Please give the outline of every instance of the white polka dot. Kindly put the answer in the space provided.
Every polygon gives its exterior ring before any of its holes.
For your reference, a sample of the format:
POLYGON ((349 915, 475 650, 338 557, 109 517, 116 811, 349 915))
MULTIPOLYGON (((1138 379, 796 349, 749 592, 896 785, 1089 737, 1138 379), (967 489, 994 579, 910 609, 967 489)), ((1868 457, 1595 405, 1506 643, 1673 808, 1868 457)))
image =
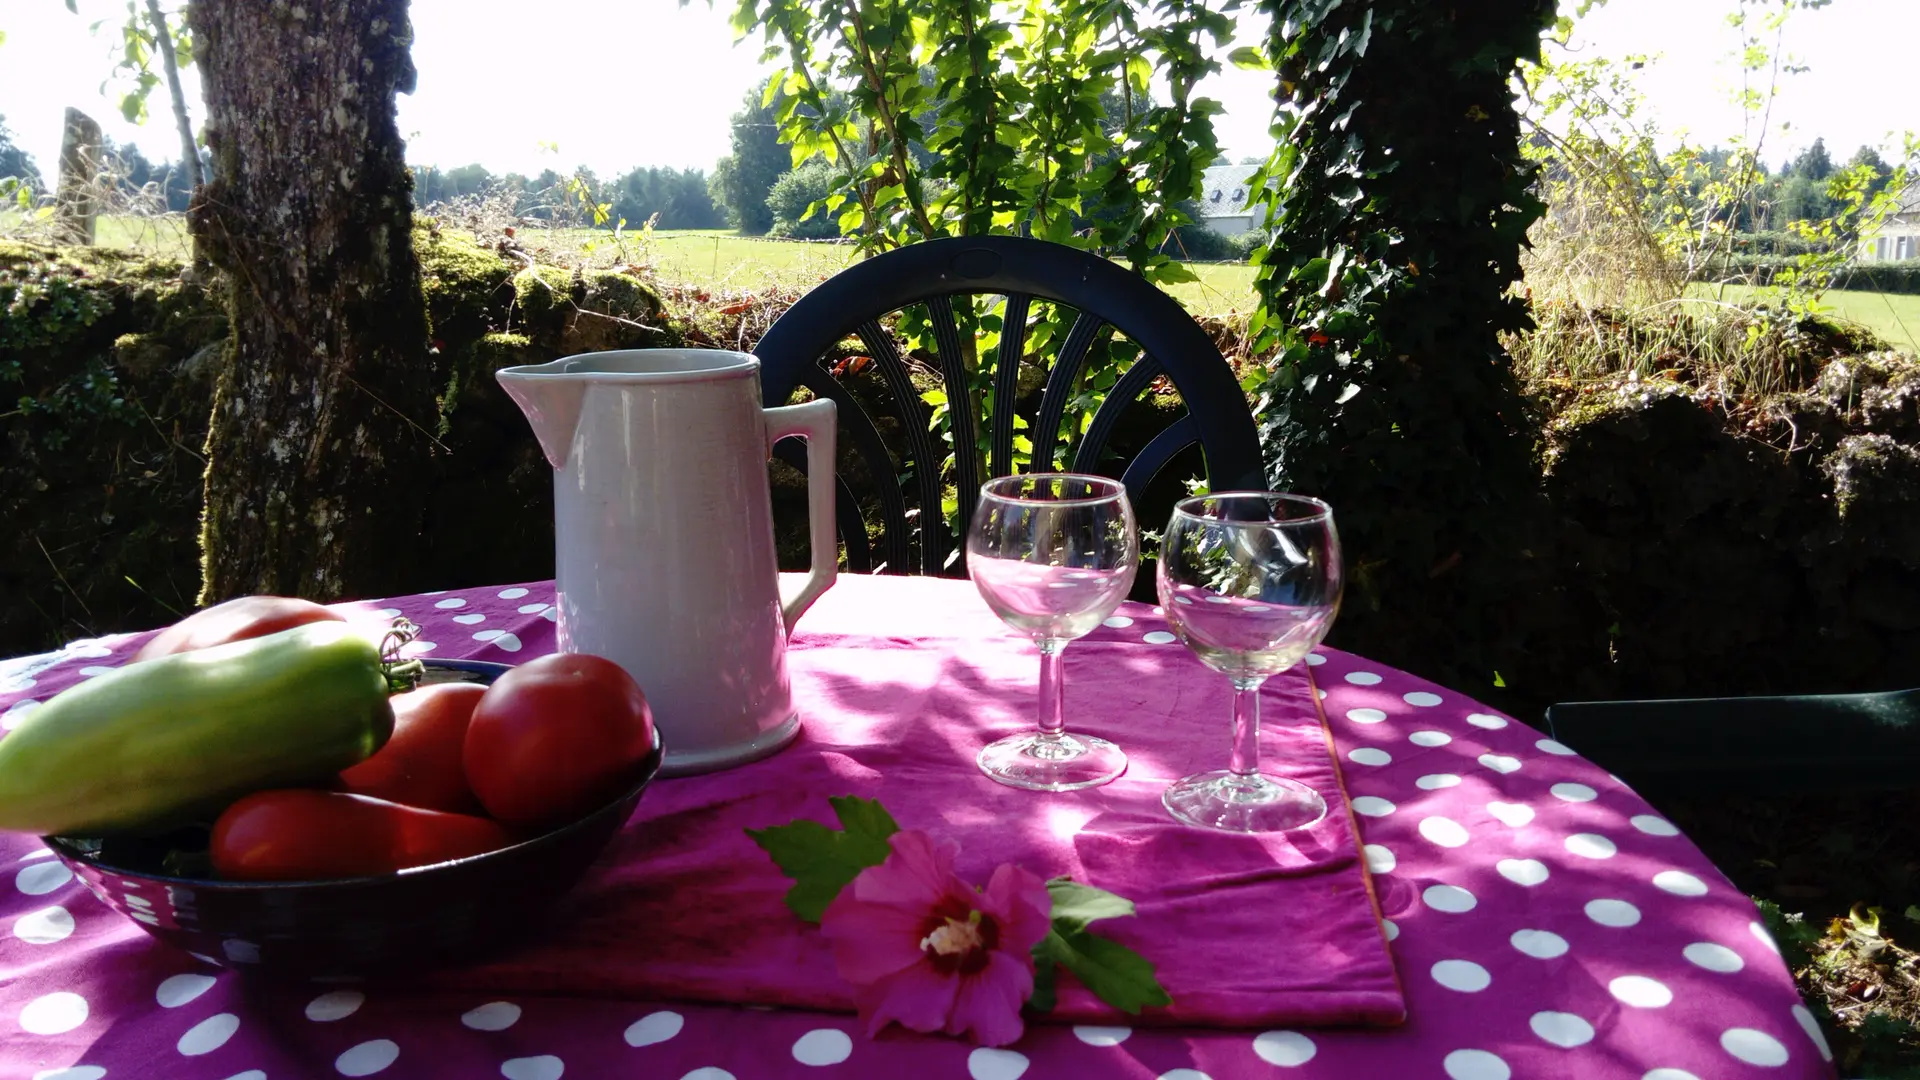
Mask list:
POLYGON ((483 613, 466 613, 460 615, 454 616, 453 621, 458 624, 465 625, 474 625, 485 621, 486 617, 483 613))
POLYGON ((1671 1068, 1657 1068, 1647 1072, 1641 1080, 1701 1080, 1696 1075, 1683 1069, 1671 1068))
POLYGON ((1397 858, 1389 848, 1376 844, 1366 844, 1363 849, 1368 871, 1379 874, 1390 873, 1397 867, 1397 858))
POLYGON ((53 892, 72 880, 73 874, 65 864, 57 862, 33 864, 22 869, 15 875, 15 884, 19 891, 28 895, 42 895, 53 892))
POLYGON ((1445 988, 1461 992, 1479 992, 1491 984, 1489 972, 1479 964, 1466 960, 1453 959, 1441 961, 1432 966, 1431 973, 1433 979, 1445 988))
POLYGON ((1627 1005, 1639 1008, 1655 1008, 1664 1007, 1672 1001, 1673 994, 1664 984, 1650 977, 1638 975, 1616 977, 1608 983, 1608 988, 1613 997, 1627 1005))
POLYGON ((1403 700, 1409 704, 1419 707, 1430 707, 1440 705, 1443 699, 1438 695, 1423 691, 1414 691, 1403 695, 1403 700))
POLYGON ((1306 658, 1306 663, 1310 666, 1320 666, 1326 662, 1326 656, 1317 652, 1308 654, 1306 658))
POLYGON ((152 902, 144 898, 127 892, 122 898, 125 904, 137 908, 151 912, 152 902))
POLYGON ((1509 722, 1504 718, 1489 714, 1474 713, 1467 717, 1468 722, 1474 726, 1489 730, 1497 730, 1505 728, 1509 722))
POLYGON ((550 622, 557 622, 557 608, 550 605, 540 612, 540 617, 550 622))
POLYGON ((1473 910, 1478 901, 1470 891, 1453 885, 1440 884, 1429 887, 1422 892, 1423 902, 1432 909, 1446 913, 1463 913, 1473 910))
POLYGON ((1772 936, 1759 922, 1750 922, 1749 931, 1753 936, 1774 953, 1779 954, 1781 950, 1772 936))
POLYGON ((501 1064, 500 1073, 507 1080, 560 1080, 564 1072, 564 1062, 552 1054, 509 1059, 501 1064))
POLYGON ((136 911, 125 912, 129 918, 150 925, 156 926, 160 925, 160 921, 158 917, 146 912, 136 911))
MULTIPOLYGON (((102 1080, 107 1074, 106 1070, 98 1066, 79 1065, 63 1068, 39 1071, 33 1074, 33 1080, 102 1080)), ((264 1074, 261 1074, 261 1080, 265 1080, 264 1074)))
POLYGON ((499 629, 489 629, 476 632, 471 636, 474 641, 487 642, 492 641, 506 633, 506 631, 499 629))
POLYGON ((109 666, 86 666, 79 669, 79 673, 86 678, 93 678, 116 670, 116 668, 109 666))
POLYGON ((1457 786, 1461 781, 1458 775, 1441 773, 1423 775, 1415 781, 1416 786, 1423 790, 1435 790, 1457 786))
POLYGON ((514 587, 503 590, 497 593, 498 598, 511 600, 518 599, 527 595, 529 590, 519 587, 514 587))
POLYGON ((47 848, 41 848, 22 855, 17 861, 24 862, 53 856, 53 852, 47 848))
POLYGON ((1535 744, 1536 748, 1546 753, 1559 756, 1574 756, 1576 751, 1562 743, 1550 738, 1540 739, 1535 744))
POLYGON ((1776 1067, 1785 1063, 1791 1058, 1787 1048, 1775 1038, 1763 1032, 1749 1028, 1733 1028, 1724 1032, 1720 1038, 1721 1047, 1730 1055, 1743 1062, 1757 1066, 1776 1067))
POLYGON ((1590 859, 1603 859, 1612 857, 1617 851, 1616 845, 1609 839, 1601 835, 1588 833, 1578 833, 1568 837, 1565 842, 1565 849, 1573 854, 1590 859))
POLYGON ((1792 1007, 1792 1013, 1796 1021, 1814 1044, 1824 1060, 1831 1062, 1833 1055, 1829 1045, 1814 1016, 1804 1005, 1796 1004, 1792 1007))
POLYGON ((1679 835, 1680 830, 1670 822, 1663 818, 1653 815, 1636 815, 1630 819, 1631 824, 1638 830, 1649 835, 1664 837, 1670 837, 1679 835))
POLYGON ((1569 946, 1564 938, 1550 931, 1531 929, 1522 929, 1514 933, 1510 938, 1510 942, 1516 950, 1528 956, 1538 959, 1554 959, 1567 953, 1569 946))
POLYGON ((1519 759, 1511 756, 1497 754, 1489 752, 1480 756, 1477 760, 1483 766, 1501 774, 1509 774, 1519 770, 1521 766, 1519 759))
POLYGON ((495 1001, 474 1008, 461 1015, 462 1024, 471 1029, 483 1031, 499 1031, 507 1029, 519 1020, 522 1014, 521 1007, 511 1002, 495 1001))
POLYGON ((1381 710, 1369 708, 1360 708, 1349 711, 1346 715, 1350 721, 1360 724, 1376 724, 1387 720, 1387 714, 1381 710))
POLYGON ((544 603, 532 603, 519 606, 516 610, 522 614, 541 614, 547 611, 551 605, 544 603))
POLYGON ((75 923, 71 914, 63 906, 55 905, 23 915, 14 922, 12 930, 14 937, 28 944, 43 945, 56 943, 69 937, 75 929, 75 923))
POLYGON ((1652 880, 1653 884, 1664 891, 1677 896, 1692 897, 1705 895, 1709 888, 1702 879, 1688 872, 1677 870, 1667 870, 1656 874, 1652 880))
POLYGON ((1316 698, 1320 701, 1325 701, 1328 692, 1322 688, 1316 688, 1316 698))
POLYGON ((34 999, 21 1010, 18 1019, 20 1027, 29 1034, 42 1035, 57 1035, 70 1031, 82 1025, 88 1017, 89 1009, 87 1001, 77 993, 63 991, 48 994, 34 999))
POLYGON ((1496 870, 1503 877, 1516 884, 1527 887, 1537 886, 1547 881, 1550 875, 1548 867, 1537 859, 1503 859, 1496 863, 1496 870))
POLYGON ((360 1043, 341 1053, 335 1060, 335 1069, 344 1076, 361 1077, 379 1073, 394 1063, 399 1056, 399 1047, 391 1040, 379 1039, 360 1043))
POLYGON ((1374 673, 1362 671, 1356 671, 1345 674, 1344 678, 1349 684, 1365 686, 1376 685, 1382 681, 1382 677, 1374 673))
POLYGON ((1589 919, 1601 925, 1616 928, 1630 927, 1638 924, 1642 918, 1638 908, 1630 902, 1618 899, 1605 898, 1591 901, 1585 905, 1584 910, 1589 919))
POLYGON ((1591 787, 1584 784, 1569 782, 1561 782, 1551 786, 1550 791, 1554 796, 1568 802, 1582 803, 1592 801, 1597 798, 1597 791, 1591 787))
POLYGON ((1016 1080, 1026 1072, 1029 1066, 1029 1061, 1026 1056, 1015 1051, 993 1048, 981 1047, 973 1050, 968 1057, 968 1071, 973 1080, 1016 1080))
POLYGON ((1595 1030, 1585 1019, 1570 1013, 1551 1011, 1542 1011, 1530 1017, 1529 1026, 1540 1039, 1559 1047, 1569 1049, 1586 1044, 1594 1038, 1595 1030))
POLYGON ((852 1040, 844 1031, 829 1028, 811 1030, 794 1043, 791 1055, 802 1065, 820 1067, 838 1064, 850 1058, 853 1046, 852 1040))
POLYGON ((1387 942, 1397 940, 1400 932, 1398 925, 1392 920, 1383 918, 1381 921, 1387 942))
POLYGON ((1150 631, 1142 636, 1142 641, 1149 644, 1170 644, 1177 640, 1176 634, 1166 631, 1150 631))
POLYGON ((1383 766, 1391 763, 1393 759, 1390 753, 1381 749, 1369 747, 1361 747, 1353 750, 1348 755, 1351 760, 1358 764, 1370 766, 1383 766))
POLYGON ((200 1056, 214 1051, 225 1045, 238 1029, 240 1022, 238 1017, 231 1013, 220 1013, 198 1023, 181 1036, 177 1044, 178 1053, 187 1056, 200 1056))
POLYGON ((1450 736, 1442 732, 1427 730, 1413 732, 1409 737, 1409 741, 1420 747, 1436 747, 1446 745, 1452 741, 1450 736))
POLYGON ((455 597, 436 602, 435 607, 438 609, 458 609, 466 606, 467 602, 464 598, 455 597))
POLYGON ((684 1075, 680 1080, 736 1080, 733 1074, 722 1068, 711 1066, 696 1069, 684 1075))
POLYGON ((659 1011, 650 1014, 633 1023, 625 1031, 625 1040, 631 1046, 637 1048, 664 1042, 679 1034, 684 1025, 684 1019, 680 1014, 669 1011, 659 1011))
POLYGON ((1460 1049, 1449 1053, 1443 1060, 1443 1067, 1450 1080, 1509 1080, 1512 1074, 1510 1069, 1501 1058, 1490 1052, 1477 1049, 1460 1049))
POLYGON ((433 651, 438 647, 436 642, 421 640, 413 640, 402 646, 401 651, 403 655, 413 655, 433 651))
POLYGON ((1683 954, 1688 961, 1701 968, 1718 973, 1731 973, 1740 971, 1744 966, 1744 961, 1736 952, 1719 944, 1704 942, 1696 942, 1686 946, 1683 950, 1683 954))
POLYGON ((24 699, 13 704, 4 714, 0 714, 0 729, 11 731, 19 725, 32 711, 40 706, 42 702, 32 699, 24 699))
POLYGON ((1082 1042, 1088 1045, 1100 1047, 1109 1047, 1118 1045, 1130 1037, 1133 1029, 1126 1027, 1076 1025, 1073 1029, 1075 1036, 1082 1042))
POLYGON ((337 1021, 351 1015, 359 1009, 366 999, 364 993, 353 990, 339 990, 323 994, 310 1001, 305 1009, 305 1015, 310 1021, 321 1022, 337 1021))
POLYGON ((1467 843, 1469 838, 1468 831, 1458 823, 1448 818, 1440 816, 1431 816, 1420 821, 1419 830, 1424 838, 1437 845, 1449 848, 1459 847, 1467 843))
POLYGON ((400 617, 403 613, 399 608, 384 608, 376 611, 374 614, 380 617, 389 618, 400 617))
POLYGON ((1355 813, 1370 817, 1383 817, 1393 813, 1396 809, 1395 804, 1388 800, 1373 796, 1361 796, 1352 800, 1351 805, 1355 813))
POLYGON ((1157 1080, 1213 1080, 1208 1074, 1199 1070, 1181 1067, 1160 1074, 1157 1080))
POLYGON ((1308 1036, 1294 1031, 1265 1031, 1252 1040, 1255 1054, 1270 1065, 1287 1068, 1298 1067, 1312 1060, 1317 1052, 1317 1046, 1308 1036))
POLYGON ((1495 819, 1513 828, 1523 827, 1533 821, 1535 814, 1531 807, 1523 804, 1494 801, 1487 804, 1487 810, 1495 819))
POLYGON ((513 632, 507 632, 499 635, 491 641, 493 646, 507 652, 519 652, 523 646, 522 641, 513 632))

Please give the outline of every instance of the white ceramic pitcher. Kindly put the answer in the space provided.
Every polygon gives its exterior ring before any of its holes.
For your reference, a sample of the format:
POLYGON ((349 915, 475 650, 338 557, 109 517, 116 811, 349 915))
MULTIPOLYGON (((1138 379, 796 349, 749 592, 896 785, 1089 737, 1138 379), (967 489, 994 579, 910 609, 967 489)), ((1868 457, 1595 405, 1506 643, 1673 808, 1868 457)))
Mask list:
POLYGON ((601 655, 623 665, 643 687, 665 746, 664 775, 681 775, 730 767, 772 754, 799 732, 784 658, 792 623, 835 581, 837 554, 834 529, 835 407, 828 399, 779 408, 762 408, 758 359, 745 353, 695 349, 650 349, 591 353, 496 372, 505 391, 521 406, 555 472, 557 625, 560 650, 601 655), (798 592, 783 599, 777 574, 767 464, 773 442, 791 434, 807 438, 811 569, 798 592))

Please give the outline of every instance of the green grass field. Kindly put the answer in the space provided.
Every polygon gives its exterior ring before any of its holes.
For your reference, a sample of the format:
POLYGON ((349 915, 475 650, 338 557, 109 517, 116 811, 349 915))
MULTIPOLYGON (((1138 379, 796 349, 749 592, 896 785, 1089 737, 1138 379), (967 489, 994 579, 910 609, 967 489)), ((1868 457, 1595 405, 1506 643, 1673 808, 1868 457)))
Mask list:
MULTIPOLYGON (((1820 312, 1838 320, 1863 326, 1894 347, 1920 354, 1920 295, 1914 295, 1842 290, 1831 290, 1823 295, 1819 307, 1820 312)), ((1696 285, 1689 289, 1689 297, 1707 298, 1716 296, 1730 302, 1751 302, 1771 299, 1776 290, 1761 287, 1732 285, 1719 287, 1696 285)))

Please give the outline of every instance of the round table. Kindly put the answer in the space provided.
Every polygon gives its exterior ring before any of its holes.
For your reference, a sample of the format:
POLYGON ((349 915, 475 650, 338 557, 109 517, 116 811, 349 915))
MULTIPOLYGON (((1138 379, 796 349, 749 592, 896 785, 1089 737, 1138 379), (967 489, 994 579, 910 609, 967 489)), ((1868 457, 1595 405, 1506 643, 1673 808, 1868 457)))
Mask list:
MULTIPOLYGON (((1563 1076, 1649 1080, 1833 1076, 1830 1052, 1752 904, 1679 831, 1618 780, 1537 731, 1457 694, 1360 657, 1325 648, 1311 658, 1410 1015, 1392 1030, 1220 1030, 1032 1025, 1018 1044, 997 1050, 897 1031, 869 1040, 853 1016, 688 1003, 391 991, 376 985, 263 985, 157 943, 96 901, 34 837, 0 833, 0 1080, 96 1080, 107 1077, 255 1080, 343 1076, 486 1077, 532 1080, 620 1075, 678 1080, 903 1076, 984 1080, 1095 1076, 1157 1080, 1391 1076, 1483 1080, 1563 1076)), ((367 621, 403 614, 421 625, 431 655, 513 662, 554 648, 551 582, 420 595, 343 606, 367 621)), ((0 726, 10 727, 51 693, 121 662, 145 635, 122 635, 0 665, 0 726)), ((860 591, 897 593, 901 635, 928 604, 979 604, 969 583, 844 576, 816 611, 860 591)), ((1095 634, 1163 647, 1167 664, 1194 663, 1151 608, 1131 604, 1095 634)))

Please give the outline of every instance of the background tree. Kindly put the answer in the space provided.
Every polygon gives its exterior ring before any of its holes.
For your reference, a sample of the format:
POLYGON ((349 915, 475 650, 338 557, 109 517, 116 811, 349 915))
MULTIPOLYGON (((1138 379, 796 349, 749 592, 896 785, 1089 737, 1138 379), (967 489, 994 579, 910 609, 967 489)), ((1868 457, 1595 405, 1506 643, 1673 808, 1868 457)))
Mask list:
POLYGON ((198 251, 223 273, 231 330, 215 393, 205 486, 203 603, 259 591, 323 598, 385 595, 416 587, 422 508, 418 485, 429 463, 436 414, 419 268, 412 245, 411 181, 395 121, 395 94, 413 88, 406 0, 346 0, 288 8, 245 0, 196 0, 189 13, 201 65, 214 174, 194 203, 190 223, 198 251))
POLYGON ((781 140, 774 108, 765 102, 762 88, 754 87, 743 98, 742 109, 731 117, 731 153, 716 163, 710 186, 713 201, 724 213, 730 225, 746 236, 766 233, 775 222, 767 207, 767 198, 777 180, 794 164, 781 140))
POLYGON ((782 175, 764 201, 774 223, 770 232, 777 237, 814 240, 836 238, 842 234, 834 215, 823 213, 807 214, 814 204, 825 200, 835 189, 835 172, 824 160, 816 158, 782 175))
POLYGON ((31 157, 26 151, 15 144, 13 134, 6 125, 4 115, 0 115, 0 178, 14 178, 25 181, 33 188, 39 189, 44 187, 40 173, 31 157))
POLYGON ((698 169, 678 170, 670 168, 635 168, 615 178, 601 194, 610 204, 609 226, 623 222, 626 228, 639 228, 657 214, 656 227, 662 229, 709 229, 722 227, 726 220, 713 203, 705 174, 698 169))

